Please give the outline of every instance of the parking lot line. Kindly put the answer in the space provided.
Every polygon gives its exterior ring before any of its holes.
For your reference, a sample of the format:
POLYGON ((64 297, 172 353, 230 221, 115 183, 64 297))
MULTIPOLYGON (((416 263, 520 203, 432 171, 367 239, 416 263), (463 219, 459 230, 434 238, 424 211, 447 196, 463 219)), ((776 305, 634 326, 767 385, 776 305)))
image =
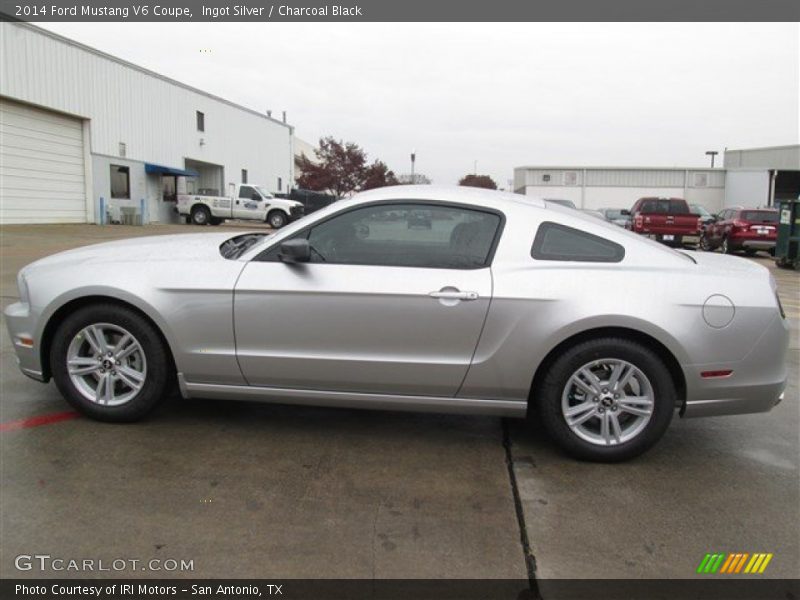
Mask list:
POLYGON ((23 419, 0 423, 0 432, 4 432, 46 425, 73 419, 79 416, 75 411, 67 411, 65 412, 53 413, 31 417, 23 419))

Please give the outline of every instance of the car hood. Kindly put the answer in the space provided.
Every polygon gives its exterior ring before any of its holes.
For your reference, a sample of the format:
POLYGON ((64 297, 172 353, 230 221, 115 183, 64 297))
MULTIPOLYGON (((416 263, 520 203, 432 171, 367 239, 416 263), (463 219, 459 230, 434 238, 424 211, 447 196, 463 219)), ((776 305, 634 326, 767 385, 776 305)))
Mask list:
POLYGON ((230 232, 216 232, 214 233, 186 234, 172 234, 132 238, 90 245, 54 254, 39 260, 25 267, 26 271, 39 268, 60 267, 69 265, 120 262, 128 263, 170 261, 185 259, 208 259, 213 258, 222 259, 218 247, 226 240, 238 235, 230 232))

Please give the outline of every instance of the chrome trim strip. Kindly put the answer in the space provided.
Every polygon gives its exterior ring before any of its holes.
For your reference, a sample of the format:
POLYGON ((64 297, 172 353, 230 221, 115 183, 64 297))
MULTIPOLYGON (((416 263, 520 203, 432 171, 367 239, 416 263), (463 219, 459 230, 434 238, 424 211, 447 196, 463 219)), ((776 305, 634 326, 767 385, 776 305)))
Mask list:
POLYGON ((527 401, 492 400, 464 398, 397 395, 262 387, 196 383, 187 383, 181 373, 178 377, 182 394, 188 398, 229 399, 268 402, 284 404, 381 410, 398 410, 422 412, 437 412, 461 414, 474 414, 519 417, 524 417, 527 411, 527 401))

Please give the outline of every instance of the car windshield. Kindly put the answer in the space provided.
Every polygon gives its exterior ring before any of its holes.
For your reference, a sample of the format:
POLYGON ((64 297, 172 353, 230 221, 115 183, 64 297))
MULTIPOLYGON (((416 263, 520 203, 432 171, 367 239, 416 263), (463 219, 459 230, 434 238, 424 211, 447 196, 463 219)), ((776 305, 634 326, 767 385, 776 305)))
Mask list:
POLYGON ((622 214, 622 209, 606 209, 605 214, 606 218, 611 219, 621 219, 625 217, 622 214))
POLYGON ((703 206, 699 205, 691 205, 691 210, 692 214, 703 216, 710 216, 709 210, 708 212, 703 206))
POLYGON ((264 187, 260 186, 252 186, 265 198, 272 198, 274 197, 272 193, 266 190, 264 187))
POLYGON ((750 211, 743 211, 741 214, 741 218, 746 221, 769 223, 778 223, 778 215, 777 211, 758 211, 752 210, 750 211))

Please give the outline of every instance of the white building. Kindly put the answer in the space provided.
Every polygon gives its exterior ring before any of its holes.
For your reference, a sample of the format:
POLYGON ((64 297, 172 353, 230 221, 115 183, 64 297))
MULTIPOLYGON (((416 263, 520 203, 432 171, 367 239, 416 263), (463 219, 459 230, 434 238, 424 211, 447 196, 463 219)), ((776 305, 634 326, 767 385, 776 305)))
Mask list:
POLYGON ((294 158, 292 148, 293 128, 283 122, 29 24, 2 22, 0 26, 0 223, 71 223, 96 222, 118 212, 137 213, 144 222, 177 220, 172 207, 179 175, 187 175, 188 192, 204 190, 223 195, 231 182, 258 183, 273 191, 286 191, 293 181, 294 158))
POLYGON ((774 147, 733 150, 725 150, 722 169, 627 167, 583 167, 569 166, 553 167, 535 166, 517 167, 514 171, 514 189, 517 193, 540 197, 572 200, 580 208, 630 208, 638 198, 649 196, 685 198, 689 203, 701 204, 714 213, 725 207, 741 206, 751 208, 775 205, 777 200, 800 197, 800 144, 774 147))
POLYGON ((721 169, 678 168, 560 167, 527 166, 514 168, 514 189, 516 193, 546 198, 566 199, 574 202, 577 207, 590 209, 605 208, 630 208, 637 199, 648 196, 685 198, 689 203, 703 204, 709 211, 714 212, 722 208, 725 195, 725 171, 721 169))
POLYGON ((772 206, 781 199, 796 199, 800 197, 800 144, 783 146, 733 150, 725 150, 723 164, 726 170, 726 182, 725 205, 751 207, 768 205, 772 206))

